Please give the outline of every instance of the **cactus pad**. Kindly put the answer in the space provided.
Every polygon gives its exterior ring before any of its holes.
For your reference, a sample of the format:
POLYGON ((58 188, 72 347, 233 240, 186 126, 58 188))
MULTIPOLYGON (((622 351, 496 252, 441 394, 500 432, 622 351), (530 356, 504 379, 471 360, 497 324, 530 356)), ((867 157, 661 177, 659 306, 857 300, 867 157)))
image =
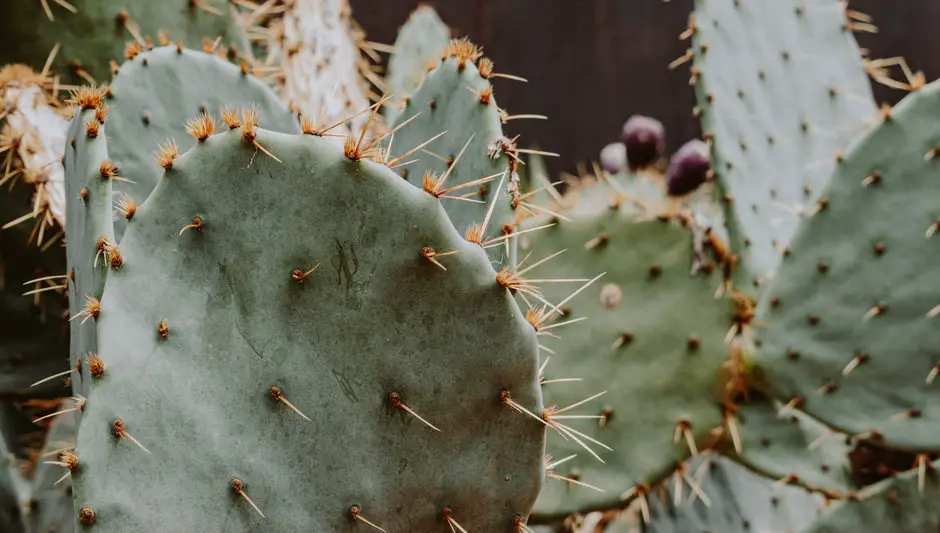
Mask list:
POLYGON ((731 0, 697 0, 692 20, 693 77, 703 131, 712 142, 712 165, 724 193, 732 198, 726 209, 733 249, 742 256, 742 274, 765 281, 780 262, 781 251, 788 246, 803 213, 812 210, 829 179, 838 154, 877 112, 858 46, 847 27, 844 3, 837 0, 806 1, 792 0, 758 2, 731 0))
POLYGON ((229 12, 230 6, 226 0, 163 0, 156 2, 149 0, 69 0, 68 4, 74 6, 74 12, 53 1, 27 1, 9 2, 11 9, 0 21, 0 33, 3 44, 0 48, 0 65, 13 62, 22 62, 41 70, 55 44, 61 45, 53 64, 53 71, 61 75, 69 74, 68 79, 78 82, 87 82, 88 75, 102 83, 111 75, 110 61, 121 63, 126 55, 126 44, 140 39, 139 48, 161 44, 160 31, 170 43, 180 41, 187 47, 200 48, 205 40, 211 43, 221 36, 223 44, 233 44, 243 48, 247 42, 239 26, 229 12), (45 7, 49 6, 53 20, 49 20, 45 7), (85 76, 78 76, 79 69, 85 76))
MULTIPOLYGON (((403 161, 418 160, 397 170, 411 182, 421 187, 428 172, 437 178, 447 175, 442 191, 490 177, 492 181, 447 192, 446 196, 466 198, 464 200, 444 199, 444 205, 457 230, 462 233, 472 224, 483 220, 502 173, 506 172, 506 184, 510 183, 510 167, 515 168, 514 154, 507 155, 506 150, 516 149, 503 135, 499 112, 490 83, 486 80, 487 68, 481 73, 477 64, 491 65, 468 40, 451 41, 444 59, 431 71, 397 118, 396 127, 414 118, 395 133, 390 150, 390 158, 400 157, 439 134, 445 133, 413 154, 405 155, 403 161)), ((503 224, 513 224, 511 198, 504 190, 496 205, 486 237, 499 236, 503 224)))
MULTIPOLYGON (((406 98, 414 93, 426 76, 428 63, 436 64, 450 39, 450 30, 430 5, 421 5, 412 12, 407 21, 400 29, 394 45, 394 52, 389 60, 386 81, 389 93, 393 95, 395 102, 404 102, 406 98)), ((399 112, 397 105, 391 104, 385 107, 384 115, 388 123, 394 123, 399 112)))
POLYGON ((763 343, 757 350, 755 376, 783 403, 793 402, 810 415, 839 430, 910 451, 939 449, 940 441, 936 428, 940 415, 937 345, 940 340, 936 322, 940 293, 936 288, 936 265, 940 260, 940 235, 935 234, 940 214, 934 195, 940 191, 936 177, 940 163, 936 125, 940 103, 940 84, 934 83, 908 96, 891 111, 890 115, 847 152, 825 194, 826 207, 805 222, 759 306, 757 319, 770 325, 754 332, 763 343))
POLYGON ((460 239, 437 200, 371 160, 351 160, 332 139, 271 133, 246 120, 240 130, 213 135, 176 159, 132 221, 119 246, 125 265, 109 275, 97 323, 101 364, 88 396, 76 450, 82 468, 73 478, 77 523, 94 522, 93 532, 120 532, 162 524, 169 530, 366 531, 365 519, 389 531, 444 531, 452 520, 470 531, 510 530, 517 514, 527 515, 543 479, 544 425, 506 405, 509 400, 541 413, 535 335, 479 247, 460 239), (461 252, 444 258, 446 272, 426 259, 423 247, 461 252))
MULTIPOLYGON (((552 227, 531 233, 531 248, 522 247, 521 256, 542 257, 563 248, 568 252, 538 267, 539 277, 590 278, 606 274, 563 306, 567 314, 555 321, 584 320, 583 324, 544 329, 542 344, 553 352, 544 372, 546 380, 577 377, 582 381, 545 383, 545 401, 560 408, 606 390, 591 414, 605 416, 603 420, 573 420, 571 426, 612 448, 613 452, 588 443, 607 464, 600 463, 574 441, 550 432, 548 450, 559 458, 579 454, 557 471, 566 476, 579 471, 581 481, 603 488, 604 493, 551 480, 539 500, 536 512, 553 515, 618 505, 620 494, 636 485, 657 482, 690 455, 689 438, 702 446, 713 429, 722 425, 722 366, 730 352, 723 339, 732 323, 733 308, 726 295, 716 299, 715 292, 720 283, 720 272, 692 274, 694 249, 692 232, 677 221, 642 220, 624 204, 619 211, 598 200, 601 186, 586 191, 580 204, 564 212, 567 219, 552 227)), ((551 302, 563 301, 573 289, 560 283, 543 291, 551 302)))
MULTIPOLYGON (((267 129, 284 133, 300 133, 299 125, 286 106, 266 84, 254 76, 243 72, 236 66, 207 53, 167 46, 143 53, 122 64, 105 101, 110 110, 107 116, 108 151, 111 158, 121 166, 122 175, 132 182, 116 182, 114 187, 120 201, 125 193, 136 203, 143 203, 164 172, 154 160, 154 154, 171 139, 183 153, 198 142, 185 131, 186 122, 202 113, 210 114, 220 129, 226 127, 219 114, 222 107, 254 105, 267 129)), ((120 241, 127 223, 126 214, 120 213, 115 220, 115 236, 120 241)))

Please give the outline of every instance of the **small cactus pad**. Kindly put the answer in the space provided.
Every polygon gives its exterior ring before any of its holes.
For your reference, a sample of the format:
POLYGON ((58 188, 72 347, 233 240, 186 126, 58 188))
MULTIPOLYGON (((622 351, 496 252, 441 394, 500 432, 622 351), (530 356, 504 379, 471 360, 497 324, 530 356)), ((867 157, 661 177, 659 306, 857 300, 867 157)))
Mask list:
POLYGON ((845 435, 830 429, 798 410, 788 408, 781 404, 760 396, 738 406, 735 422, 726 425, 726 439, 721 448, 723 453, 774 481, 801 486, 837 497, 854 490, 849 455, 852 448, 845 435))
MULTIPOLYGON (((123 193, 116 200, 125 200, 123 194, 127 194, 134 203, 143 203, 163 174, 163 169, 153 158, 163 144, 175 142, 179 151, 184 152, 197 143, 197 139, 185 131, 186 122, 205 113, 213 118, 217 128, 227 128, 221 116, 221 108, 255 106, 261 121, 267 129, 284 133, 300 133, 299 124, 287 107, 267 85, 254 76, 241 71, 239 67, 207 53, 167 46, 143 53, 122 64, 105 101, 109 109, 107 116, 108 151, 111 158, 121 166, 122 175, 131 182, 115 182, 115 192, 123 193)), ((128 213, 118 213, 115 219, 115 234, 119 242, 127 225, 128 213)))
POLYGON ((15 62, 25 63, 36 69, 42 69, 55 44, 60 46, 54 60, 53 71, 75 82, 88 82, 88 76, 102 83, 111 75, 110 61, 122 62, 127 55, 126 45, 133 42, 140 49, 169 42, 182 42, 185 46, 197 48, 222 38, 220 48, 225 51, 225 45, 235 44, 243 48, 247 42, 239 26, 229 12, 229 2, 225 0, 72 0, 65 2, 32 0, 6 2, 11 10, 0 21, 0 33, 3 44, 0 48, 0 65, 15 62), (68 4, 74 7, 74 12, 63 5, 68 4))
MULTIPOLYGON (((614 449, 609 451, 581 437, 607 464, 601 463, 573 440, 550 430, 548 451, 558 458, 579 454, 555 471, 566 478, 578 474, 581 481, 607 491, 603 493, 550 478, 535 509, 539 514, 554 515, 619 505, 619 494, 640 483, 655 483, 691 454, 690 439, 697 450, 722 423, 722 367, 730 351, 723 341, 732 323, 733 308, 727 297, 715 298, 720 272, 692 274, 694 249, 692 232, 675 220, 638 220, 625 204, 618 210, 596 200, 597 194, 585 190, 582 203, 593 201, 593 205, 580 205, 563 212, 568 219, 528 235, 532 245, 521 247, 520 256, 535 261, 563 248, 567 252, 537 267, 538 278, 592 279, 603 273, 602 277, 560 307, 566 313, 553 323, 584 320, 580 323, 553 328, 551 320, 530 319, 543 340, 543 362, 550 356, 544 371, 546 403, 561 409, 606 390, 605 394, 589 404, 590 414, 603 418, 588 420, 559 420, 614 449), (551 381, 574 377, 581 381, 551 381)), ((544 289, 545 298, 562 303, 578 286, 571 283, 554 283, 544 289)))
POLYGON ((789 245, 802 213, 813 209, 836 164, 838 150, 842 150, 877 112, 858 45, 846 27, 845 1, 833 0, 781 0, 777 1, 697 0, 690 25, 692 62, 692 74, 703 132, 712 143, 712 164, 724 194, 731 197, 726 209, 733 250, 742 256, 741 272, 750 283, 755 277, 765 281, 780 262, 782 249, 789 245))
MULTIPOLYGON (((702 461, 690 461, 684 466, 686 476, 699 484, 709 503, 705 504, 700 495, 695 493, 686 480, 675 476, 668 481, 667 498, 651 494, 647 496, 651 521, 645 529, 646 533, 686 533, 713 532, 718 533, 793 532, 802 531, 820 512, 824 501, 820 496, 810 494, 796 487, 773 486, 772 482, 725 458, 711 457, 705 466, 702 461), (675 488, 681 484, 681 491, 675 488)), ((846 529, 841 532, 856 531, 846 529)), ((893 531, 889 528, 881 531, 893 531)))
POLYGON ((856 498, 835 503, 809 527, 801 531, 808 533, 880 533, 884 532, 913 533, 936 531, 940 528, 940 507, 936 503, 940 497, 940 476, 935 465, 924 463, 924 468, 916 468, 868 487, 858 493, 856 498))
POLYGON ((405 24, 401 27, 394 45, 394 51, 389 60, 386 81, 389 91, 393 96, 393 102, 385 107, 384 115, 388 123, 394 123, 399 112, 397 102, 404 104, 406 98, 414 93, 426 76, 429 64, 436 64, 449 43, 451 32, 447 25, 442 21, 432 6, 422 4, 412 12, 405 24))
POLYGON ((541 413, 536 337, 479 246, 460 239, 437 199, 410 185, 378 163, 354 157, 331 138, 271 133, 246 120, 240 129, 212 135, 176 159, 133 220, 120 244, 125 266, 109 274, 97 324, 102 371, 90 388, 76 448, 82 470, 72 478, 77 522, 93 521, 95 533, 149 530, 155 524, 172 531, 366 531, 368 521, 388 531, 443 531, 453 522, 470 531, 509 531, 517 514, 527 516, 543 480, 544 426, 507 403, 541 413), (429 260, 424 248, 460 253, 442 258, 446 272, 429 260))
MULTIPOLYGON (((484 62, 479 49, 466 40, 454 40, 448 46, 444 60, 439 61, 406 105, 395 123, 397 127, 414 118, 393 135, 389 160, 404 156, 402 161, 418 160, 395 170, 419 187, 426 183, 427 173, 433 173, 431 179, 447 178, 442 187, 443 191, 489 177, 492 181, 443 193, 453 198, 442 199, 446 210, 458 231, 462 233, 472 224, 482 222, 504 172, 506 185, 510 183, 510 168, 515 168, 515 147, 503 134, 499 111, 489 81, 478 71, 478 63, 484 62), (410 155, 403 155, 442 133, 440 137, 410 155)), ((502 224, 513 223, 510 195, 502 190, 485 237, 490 238, 502 234, 502 224)))
POLYGON ((940 261, 940 212, 934 195, 940 192, 937 123, 940 106, 940 83, 931 84, 909 95, 846 154, 825 194, 826 207, 804 222, 774 280, 764 290, 756 320, 770 326, 753 331, 762 344, 757 349, 755 379, 785 404, 791 402, 812 416, 841 431, 910 451, 940 450, 940 434, 936 430, 940 415, 938 342, 937 314, 940 296, 936 286, 936 266, 940 261))
MULTIPOLYGON (((66 252, 70 280, 69 289, 69 308, 72 316, 70 327, 70 363, 75 367, 89 355, 97 352, 97 338, 95 325, 98 306, 110 268, 109 261, 114 245, 112 194, 112 182, 119 177, 120 168, 108 157, 107 140, 104 134, 104 127, 98 120, 93 106, 101 104, 103 91, 88 90, 82 93, 84 97, 82 107, 92 107, 78 111, 69 130, 69 145, 65 150, 66 226, 68 241, 66 252)), ((81 375, 73 377, 72 384, 74 393, 84 395, 89 377, 87 365, 81 364, 81 375)))

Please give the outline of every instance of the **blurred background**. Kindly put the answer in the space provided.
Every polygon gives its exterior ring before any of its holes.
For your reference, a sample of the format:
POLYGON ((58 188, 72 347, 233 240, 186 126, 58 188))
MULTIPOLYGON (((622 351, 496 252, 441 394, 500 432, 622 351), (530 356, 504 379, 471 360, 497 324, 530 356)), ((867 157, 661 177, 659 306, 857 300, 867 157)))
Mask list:
MULTIPOLYGON (((355 20, 366 30, 368 40, 391 44, 411 11, 421 3, 432 5, 458 36, 469 36, 496 63, 496 71, 526 77, 530 83, 502 80, 495 81, 496 102, 512 114, 531 113, 547 115, 550 120, 517 120, 504 126, 509 135, 521 134, 520 146, 534 145, 562 154, 548 161, 552 176, 561 171, 573 171, 577 162, 596 160, 602 147, 616 140, 623 124, 632 113, 646 114, 662 121, 667 129, 667 148, 670 153, 687 140, 700 135, 699 123, 690 115, 695 99, 689 86, 687 65, 670 72, 667 65, 685 52, 687 45, 677 37, 685 29, 693 0, 510 0, 351 0, 355 20)), ((932 38, 940 34, 940 1, 874 0, 851 0, 851 8, 873 16, 878 34, 855 33, 861 47, 869 49, 871 58, 904 56, 913 70, 923 70, 929 81, 940 76, 940 54, 932 38)), ((876 84, 875 91, 878 100, 894 103, 905 94, 876 84)))

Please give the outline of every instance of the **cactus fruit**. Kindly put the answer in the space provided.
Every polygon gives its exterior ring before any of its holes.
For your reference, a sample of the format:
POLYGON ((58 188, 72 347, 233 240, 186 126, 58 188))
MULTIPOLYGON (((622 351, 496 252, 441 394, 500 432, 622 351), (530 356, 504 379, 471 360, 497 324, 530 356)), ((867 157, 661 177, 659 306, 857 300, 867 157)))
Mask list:
POLYGON ((691 36, 691 47, 684 59, 692 59, 692 76, 698 105, 696 109, 706 138, 711 141, 713 167, 724 195, 728 196, 727 211, 732 250, 741 255, 741 286, 767 280, 779 264, 803 214, 814 208, 838 160, 838 154, 877 113, 861 52, 847 26, 846 3, 839 0, 788 0, 764 2, 729 0, 697 0, 686 36, 691 36))
POLYGON ((482 51, 466 39, 451 41, 440 60, 405 106, 394 125, 395 135, 390 138, 389 159, 401 163, 415 161, 398 170, 408 181, 445 200, 444 205, 456 228, 462 233, 483 220, 494 195, 501 194, 482 240, 492 239, 504 233, 504 224, 514 225, 513 210, 514 196, 495 189, 501 178, 508 185, 518 162, 518 150, 510 139, 504 136, 501 125, 501 110, 497 107, 492 86, 487 79, 492 75, 492 62, 482 56, 482 51), (422 146, 429 138, 434 141, 422 146))
POLYGON ((936 318, 940 301, 932 277, 940 257, 935 231, 940 225, 934 194, 938 192, 936 120, 940 102, 940 83, 935 82, 908 95, 842 157, 828 189, 823 192, 819 211, 805 221, 775 277, 764 289, 755 320, 769 324, 752 332, 759 342, 754 359, 756 385, 785 403, 792 404, 835 429, 912 452, 937 450, 940 446, 936 425, 940 417, 940 399, 934 392, 938 371, 936 318))
MULTIPOLYGON (((649 497, 649 522, 644 530, 648 533, 686 533, 703 531, 729 533, 776 532, 801 532, 821 511, 823 499, 817 495, 811 495, 796 487, 774 486, 771 482, 724 458, 711 457, 683 465, 687 479, 675 478, 669 481, 669 498, 649 497), (690 487, 689 480, 699 486, 698 491, 690 487)), ((854 529, 844 529, 839 531, 857 531, 854 529)))
POLYGON ((674 197, 684 196, 693 192, 707 181, 710 168, 710 162, 708 148, 704 142, 694 139, 686 143, 672 156, 666 175, 666 186, 667 194, 674 197))
POLYGON ((378 59, 371 47, 376 45, 364 41, 364 34, 352 18, 348 0, 294 0, 272 9, 272 2, 260 2, 240 16, 242 22, 260 43, 262 63, 267 69, 274 67, 281 74, 274 78, 278 92, 291 108, 326 126, 353 115, 349 123, 337 124, 335 132, 343 134, 359 134, 367 118, 355 114, 368 106, 371 93, 369 82, 382 89, 384 84, 361 54, 360 49, 378 59))
POLYGON ((634 115, 627 120, 622 129, 621 141, 625 147, 627 164, 630 171, 641 170, 657 163, 663 156, 665 152, 665 128, 661 122, 653 118, 640 115, 634 115))
MULTIPOLYGON (((578 454, 556 472, 596 487, 602 491, 560 483, 548 483, 535 506, 540 517, 622 506, 620 495, 632 486, 635 494, 672 472, 676 465, 707 444, 712 430, 723 425, 722 368, 730 352, 723 341, 733 321, 733 308, 726 293, 721 299, 714 296, 720 281, 720 273, 692 272, 697 261, 703 267, 708 259, 696 249, 692 231, 677 220, 655 220, 655 212, 644 217, 625 201, 611 209, 612 192, 600 184, 582 191, 579 203, 563 212, 566 220, 556 220, 554 226, 527 234, 532 244, 522 244, 520 255, 540 258, 563 248, 568 252, 537 267, 540 277, 564 277, 576 281, 604 276, 569 300, 572 288, 554 284, 542 292, 551 301, 562 301, 563 317, 531 313, 530 320, 542 337, 546 403, 564 407, 606 390, 593 414, 598 420, 572 421, 572 426, 587 437, 578 437, 594 452, 590 452, 575 441, 549 433, 549 447, 558 458, 578 454), (562 325, 574 321, 585 321, 575 327, 562 325), (606 464, 598 462, 591 454, 596 453, 606 464), (570 383, 561 378, 577 378, 570 383)), ((535 220, 526 223, 538 226, 547 222, 535 220)))
POLYGON ((399 112, 399 103, 403 107, 407 99, 420 85, 427 73, 429 64, 435 64, 449 43, 451 31, 430 5, 421 5, 413 11, 404 25, 400 28, 394 46, 394 51, 389 60, 386 81, 389 93, 393 95, 396 104, 385 105, 384 116, 389 124, 395 123, 399 112))
POLYGON ((0 32, 3 36, 3 44, 0 48, 0 65, 19 62, 25 63, 36 69, 42 69, 52 51, 54 58, 51 69, 73 83, 107 79, 111 72, 113 64, 145 48, 178 41, 189 47, 213 46, 217 39, 237 47, 228 50, 235 53, 248 47, 242 31, 229 12, 230 6, 226 0, 118 0, 112 1, 90 0, 70 0, 66 2, 53 2, 44 0, 8 1, 11 10, 0 21, 0 32))
POLYGON ((627 170, 627 153, 625 145, 620 142, 607 144, 601 151, 599 155, 599 163, 602 170, 614 174, 627 170))
MULTIPOLYGON (((75 451, 82 467, 72 476, 76 521, 100 533, 141 529, 255 531, 262 520, 274 531, 364 531, 372 523, 386 531, 435 531, 459 525, 469 531, 507 531, 527 515, 543 479, 544 424, 521 411, 542 412, 535 334, 509 294, 522 278, 496 274, 480 246, 461 239, 435 197, 407 183, 381 164, 365 159, 371 148, 347 141, 343 148, 327 137, 286 135, 262 130, 248 113, 238 129, 213 135, 193 130, 203 140, 175 160, 133 219, 120 243, 121 267, 109 272, 98 316, 83 326, 98 331, 98 350, 75 451), (456 252, 434 262, 428 250, 456 252)), ((108 158, 105 123, 97 138, 79 140, 66 172, 84 172, 88 184, 105 183, 98 168, 108 158)), ((105 187, 96 187, 85 206, 100 221, 110 219, 110 204, 97 201, 105 187)), ((90 256, 96 252, 93 240, 69 242, 90 256)), ((79 126, 94 118, 94 110, 85 110, 74 120, 79 126)))

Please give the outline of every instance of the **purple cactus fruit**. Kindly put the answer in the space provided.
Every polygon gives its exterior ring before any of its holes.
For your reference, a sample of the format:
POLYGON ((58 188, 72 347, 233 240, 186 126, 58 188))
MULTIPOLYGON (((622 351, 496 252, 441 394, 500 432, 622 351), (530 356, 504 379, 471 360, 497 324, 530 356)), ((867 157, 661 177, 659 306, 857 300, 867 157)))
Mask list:
POLYGON ((616 174, 627 169, 627 154, 625 144, 618 142, 609 144, 602 149, 599 156, 599 164, 603 170, 612 174, 616 174))
POLYGON ((665 154, 665 132, 663 124, 659 121, 649 117, 638 115, 632 115, 623 126, 621 139, 626 148, 626 157, 629 169, 633 171, 647 167, 657 162, 665 154))
POLYGON ((686 142, 672 157, 667 172, 666 179, 667 193, 671 196, 681 196, 691 193, 707 180, 710 168, 709 148, 705 142, 696 139, 686 142))

